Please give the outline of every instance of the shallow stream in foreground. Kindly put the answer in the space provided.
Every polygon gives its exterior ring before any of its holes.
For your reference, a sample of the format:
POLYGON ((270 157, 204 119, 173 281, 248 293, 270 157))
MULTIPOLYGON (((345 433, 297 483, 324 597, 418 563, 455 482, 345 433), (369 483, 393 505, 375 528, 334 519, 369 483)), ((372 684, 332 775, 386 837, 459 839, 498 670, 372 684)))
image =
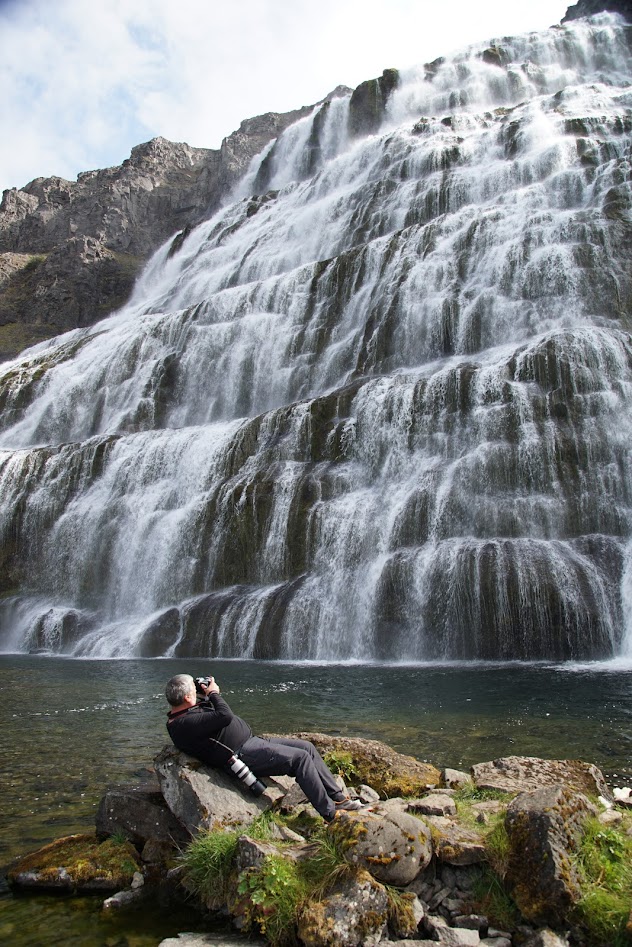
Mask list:
MULTIPOLYGON (((173 673, 214 674, 229 704, 258 731, 316 730, 380 739, 401 751, 442 766, 468 767, 473 763, 513 754, 584 759, 599 764, 613 785, 632 785, 632 662, 577 665, 432 665, 420 666, 314 665, 196 660, 186 663, 171 660, 81 661, 61 658, 0 655, 0 691, 4 721, 0 734, 0 788, 1 798, 0 865, 57 837, 92 829, 95 810, 106 785, 131 780, 147 766, 166 741, 164 683, 173 673)), ((105 919, 100 910, 101 898, 12 897, 5 889, 0 894, 0 943, 24 947, 63 945, 70 947, 153 947, 164 937, 192 928, 185 910, 180 917, 135 909, 105 919)))

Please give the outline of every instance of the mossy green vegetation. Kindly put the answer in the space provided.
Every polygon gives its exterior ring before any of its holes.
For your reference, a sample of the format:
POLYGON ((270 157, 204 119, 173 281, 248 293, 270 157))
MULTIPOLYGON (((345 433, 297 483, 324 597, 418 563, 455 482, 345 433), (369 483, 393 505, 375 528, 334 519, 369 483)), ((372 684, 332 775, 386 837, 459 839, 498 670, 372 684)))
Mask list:
POLYGON ((248 869, 240 874, 237 889, 239 895, 246 896, 248 904, 245 914, 247 927, 257 926, 272 945, 291 944, 295 942, 295 927, 300 907, 308 898, 309 888, 298 864, 280 855, 268 855, 259 869, 248 869))
POLYGON ((324 754, 324 761, 330 770, 335 775, 339 775, 346 781, 352 781, 358 777, 351 752, 332 750, 324 754))
POLYGON ((111 838, 100 844, 94 835, 75 835, 60 839, 21 859, 12 867, 7 876, 10 882, 19 882, 19 876, 24 873, 36 873, 40 883, 63 887, 86 887, 95 882, 116 888, 128 886, 139 867, 139 857, 130 841, 111 838), (61 869, 65 874, 65 879, 60 878, 61 869))
POLYGON ((612 947, 621 947, 631 942, 626 930, 632 903, 632 837, 626 833, 632 829, 632 816, 626 816, 619 826, 604 826, 596 819, 589 819, 586 823, 577 859, 582 895, 575 909, 577 919, 587 933, 591 944, 612 947))
POLYGON ((331 886, 352 870, 345 860, 339 845, 320 822, 320 828, 313 833, 308 857, 299 859, 286 857, 283 852, 284 844, 278 841, 278 853, 269 853, 258 867, 248 868, 238 873, 236 863, 239 836, 244 833, 253 838, 268 840, 274 835, 274 824, 287 824, 291 822, 276 814, 264 813, 247 828, 201 833, 184 852, 181 861, 185 868, 185 885, 208 904, 228 903, 232 911, 243 918, 247 930, 258 929, 272 945, 293 944, 296 939, 296 927, 300 911, 309 900, 320 900, 331 886))
POLYGON ((487 916, 491 924, 500 930, 513 930, 518 923, 520 915, 517 907, 510 894, 506 889, 502 880, 490 864, 489 866, 482 867, 473 884, 474 898, 471 907, 475 912, 487 916))
POLYGON ((206 901, 210 899, 214 901, 218 899, 225 900, 229 891, 229 883, 233 869, 233 865, 237 849, 238 835, 236 831, 211 831, 201 832, 183 854, 181 861, 184 866, 187 887, 199 895, 206 901))

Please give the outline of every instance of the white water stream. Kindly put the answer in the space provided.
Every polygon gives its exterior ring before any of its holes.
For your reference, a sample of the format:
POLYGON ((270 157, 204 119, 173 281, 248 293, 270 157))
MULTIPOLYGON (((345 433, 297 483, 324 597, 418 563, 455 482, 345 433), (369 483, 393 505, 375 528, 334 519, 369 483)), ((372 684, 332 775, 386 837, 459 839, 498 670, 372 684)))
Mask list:
POLYGON ((355 140, 346 133, 350 98, 339 99, 297 123, 256 160, 228 205, 192 233, 172 257, 166 245, 150 261, 128 306, 92 328, 69 333, 0 368, 0 546, 5 577, 0 641, 5 651, 43 647, 79 655, 185 654, 327 660, 608 657, 626 650, 632 592, 629 544, 632 517, 631 170, 632 93, 629 30, 615 16, 606 15, 474 49, 402 75, 378 134, 355 140))

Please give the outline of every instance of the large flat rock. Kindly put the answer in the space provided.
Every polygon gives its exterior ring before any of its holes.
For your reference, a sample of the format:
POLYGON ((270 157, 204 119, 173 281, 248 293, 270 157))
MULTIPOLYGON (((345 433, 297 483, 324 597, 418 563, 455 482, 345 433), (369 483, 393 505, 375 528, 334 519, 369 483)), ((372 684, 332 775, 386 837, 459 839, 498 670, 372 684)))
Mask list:
POLYGON ((166 746, 156 758, 154 762, 162 794, 168 807, 173 814, 192 835, 201 830, 248 824, 262 812, 270 808, 275 801, 283 796, 285 791, 271 780, 265 779, 270 788, 262 796, 256 797, 237 779, 221 770, 208 766, 170 746, 166 746))
POLYGON ((562 785, 590 796, 602 795, 611 800, 612 795, 600 770, 594 765, 578 760, 553 760, 528 757, 510 756, 474 765, 471 769, 472 777, 477 788, 502 790, 509 792, 528 792, 551 786, 562 785))

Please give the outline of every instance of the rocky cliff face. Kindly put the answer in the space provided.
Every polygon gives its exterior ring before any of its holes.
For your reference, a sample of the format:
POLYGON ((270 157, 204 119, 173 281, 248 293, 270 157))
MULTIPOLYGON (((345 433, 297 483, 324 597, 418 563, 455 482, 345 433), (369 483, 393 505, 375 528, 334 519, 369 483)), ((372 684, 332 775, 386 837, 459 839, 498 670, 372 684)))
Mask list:
POLYGON ((632 22, 632 0, 580 0, 576 4, 569 6, 561 23, 584 17, 591 16, 604 11, 618 13, 625 17, 630 22, 632 22))
MULTIPOLYGON (((159 137, 135 147, 121 166, 79 174, 76 183, 57 177, 35 179, 23 188, 5 190, 0 208, 0 359, 10 358, 27 346, 72 328, 90 325, 126 301, 142 263, 171 235, 208 217, 247 168, 252 158, 271 140, 313 108, 308 106, 286 113, 269 113, 243 121, 238 130, 223 140, 220 150, 196 148, 159 137)), ((326 99, 351 91, 339 86, 326 99)))
MULTIPOLYGON (((139 270, 152 253, 170 236, 193 226, 212 214, 261 149, 314 107, 308 106, 286 113, 269 113, 243 121, 238 129, 224 139, 219 150, 196 148, 159 137, 135 147, 121 166, 81 173, 75 183, 58 177, 34 179, 23 188, 6 190, 0 205, 0 361, 13 357, 26 347, 70 329, 93 324, 123 304, 129 296, 139 270)), ((386 69, 381 77, 362 83, 352 94, 348 126, 353 137, 376 133, 382 119, 388 98, 399 82, 396 69, 386 69)), ((606 10, 619 13, 632 22, 632 0, 581 0, 568 8, 562 23, 606 10)), ((263 194, 269 182, 269 166, 277 158, 274 148, 267 165, 264 161, 254 192, 263 194)), ((352 91, 340 85, 323 102, 352 91)), ((430 76, 439 67, 437 62, 428 67, 430 76)))

